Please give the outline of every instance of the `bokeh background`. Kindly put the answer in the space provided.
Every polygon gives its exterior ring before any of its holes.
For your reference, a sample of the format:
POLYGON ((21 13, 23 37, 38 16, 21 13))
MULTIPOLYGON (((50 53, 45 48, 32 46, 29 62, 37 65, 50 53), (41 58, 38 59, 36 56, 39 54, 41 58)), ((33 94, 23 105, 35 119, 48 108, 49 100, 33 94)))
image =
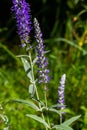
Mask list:
MULTIPOLYGON (((66 73, 67 77, 65 92, 65 100, 67 108, 67 112, 65 118, 65 119, 69 119, 70 117, 75 116, 81 114, 81 118, 75 123, 72 126, 74 130, 87 130, 87 1, 85 0, 29 0, 26 1, 30 3, 32 16, 32 22, 34 17, 36 17, 40 23, 41 29, 43 33, 43 38, 46 45, 46 50, 49 50, 49 54, 48 52, 47 55, 49 62, 50 75, 51 79, 49 85, 48 100, 49 104, 56 104, 58 96, 57 95, 57 91, 59 83, 59 80, 62 74, 66 73)), ((12 0, 1 0, 0 3, 0 103, 3 107, 4 110, 0 109, 0 114, 6 114, 9 120, 10 130, 39 130, 44 129, 42 125, 25 116, 28 113, 35 113, 30 108, 24 105, 13 102, 8 102, 9 100, 14 99, 23 99, 28 100, 29 98, 28 88, 29 84, 29 80, 26 75, 24 71, 23 66, 19 58, 15 57, 21 54, 25 54, 25 51, 20 46, 20 40, 17 34, 17 30, 15 22, 14 16, 11 11, 12 4, 12 0)), ((52 122, 57 123, 59 118, 54 114, 50 116, 52 122)), ((5 125, 4 121, 0 117, 0 130, 2 130, 5 125)), ((33 34, 32 30, 31 38, 32 44, 34 41, 33 34)), ((42 91, 39 89, 40 93, 42 91)))

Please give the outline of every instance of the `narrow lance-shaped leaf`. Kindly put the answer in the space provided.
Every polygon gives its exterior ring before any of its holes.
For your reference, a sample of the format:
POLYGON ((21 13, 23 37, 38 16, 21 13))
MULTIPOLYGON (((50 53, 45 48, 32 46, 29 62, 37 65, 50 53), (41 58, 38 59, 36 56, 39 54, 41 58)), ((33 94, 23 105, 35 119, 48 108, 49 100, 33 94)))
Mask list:
POLYGON ((56 125, 53 127, 52 128, 52 129, 61 130, 74 130, 70 127, 65 125, 60 124, 62 125, 56 125))
POLYGON ((79 117, 80 119, 81 115, 77 116, 71 118, 63 123, 63 124, 68 126, 78 119, 79 117))
POLYGON ((49 126, 42 118, 35 115, 29 114, 26 115, 26 116, 31 118, 43 124, 45 127, 50 128, 49 126))
POLYGON ((37 112, 39 110, 38 106, 32 102, 30 101, 23 100, 19 99, 14 99, 16 100, 11 100, 13 101, 24 104, 36 110, 37 112))
POLYGON ((32 78, 31 67, 29 63, 25 58, 21 58, 22 62, 24 66, 25 71, 27 74, 28 78, 32 81, 32 78))
POLYGON ((50 108, 56 108, 64 106, 65 105, 57 104, 59 103, 55 104, 49 107, 50 108))
POLYGON ((58 43, 59 41, 64 42, 76 48, 82 52, 83 52, 83 55, 87 55, 87 51, 73 42, 68 40, 64 38, 52 38, 54 39, 45 40, 46 43, 49 43, 49 41, 56 42, 58 43))
POLYGON ((55 113, 60 114, 60 111, 53 108, 51 108, 49 109, 47 110, 55 113))

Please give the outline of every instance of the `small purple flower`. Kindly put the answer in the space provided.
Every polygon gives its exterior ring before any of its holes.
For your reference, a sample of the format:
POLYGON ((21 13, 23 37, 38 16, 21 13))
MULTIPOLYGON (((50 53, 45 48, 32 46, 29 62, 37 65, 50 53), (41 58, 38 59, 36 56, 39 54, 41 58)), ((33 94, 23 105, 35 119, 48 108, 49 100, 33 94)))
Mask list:
POLYGON ((37 53, 37 59, 38 57, 37 64, 39 69, 38 72, 39 78, 38 82, 41 83, 48 83, 49 82, 49 78, 48 73, 49 75, 49 70, 47 69, 48 61, 48 60, 45 56, 45 52, 46 54, 45 50, 45 46, 43 44, 42 33, 38 22, 36 18, 34 20, 35 36, 37 43, 36 49, 37 53))
MULTIPOLYGON (((65 109, 65 105, 64 96, 65 82, 66 78, 66 74, 63 74, 60 81, 60 86, 58 88, 58 104, 61 106, 57 107, 61 109, 61 110, 65 109)), ((62 112, 62 114, 63 114, 63 113, 62 112)))
POLYGON ((22 43, 22 47, 25 47, 27 42, 28 44, 30 41, 29 40, 29 36, 31 29, 31 18, 30 11, 31 13, 30 6, 28 3, 27 4, 25 0, 12 0, 13 4, 12 10, 15 14, 16 22, 17 24, 18 34, 20 37, 22 43))

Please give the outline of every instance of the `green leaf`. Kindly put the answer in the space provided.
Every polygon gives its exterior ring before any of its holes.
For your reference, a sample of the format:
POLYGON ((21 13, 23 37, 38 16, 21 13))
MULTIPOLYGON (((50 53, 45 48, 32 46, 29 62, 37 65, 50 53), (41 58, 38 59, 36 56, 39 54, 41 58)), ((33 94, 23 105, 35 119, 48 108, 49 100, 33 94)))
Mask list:
POLYGON ((71 118, 63 123, 63 125, 67 125, 68 126, 82 116, 80 115, 78 116, 76 116, 71 118))
POLYGON ((54 112, 58 114, 60 114, 60 112, 58 110, 51 108, 47 110, 53 112, 54 112))
POLYGON ((55 104, 49 107, 51 108, 55 108, 56 107, 57 109, 58 105, 59 104, 55 104))
POLYGON ((68 44, 76 48, 82 52, 83 52, 83 55, 87 55, 87 51, 79 46, 75 43, 72 41, 68 40, 64 38, 52 38, 54 39, 45 40, 46 43, 49 43, 49 41, 58 42, 63 42, 68 44))
POLYGON ((23 100, 19 99, 14 99, 16 100, 11 100, 13 101, 24 104, 36 110, 37 112, 39 109, 39 107, 37 105, 30 101, 23 100))
POLYGON ((73 117, 72 118, 66 121, 60 125, 56 125, 52 127, 52 129, 56 128, 56 130, 74 130, 70 127, 68 126, 75 121, 79 118, 80 118, 81 115, 73 117))
POLYGON ((29 114, 26 115, 26 116, 31 118, 43 124, 45 127, 50 128, 49 126, 42 118, 35 115, 29 114))
POLYGON ((30 84, 29 87, 29 93, 31 97, 34 97, 35 92, 35 88, 33 84, 30 84))
POLYGON ((63 106, 64 106, 66 105, 58 104, 59 103, 55 104, 49 107, 50 108, 57 108, 63 106))
POLYGON ((25 58, 21 58, 25 71, 27 74, 28 78, 32 81, 32 78, 31 67, 29 63, 25 58))
POLYGON ((52 108, 49 109, 48 107, 41 107, 43 108, 39 109, 39 111, 49 111, 54 112, 60 115, 60 111, 57 110, 52 108))
POLYGON ((36 57, 33 61, 33 65, 37 62, 38 58, 36 57))
POLYGON ((57 130, 74 130, 70 127, 65 125, 60 124, 62 125, 56 125, 53 127, 51 128, 54 129, 55 128, 57 130))

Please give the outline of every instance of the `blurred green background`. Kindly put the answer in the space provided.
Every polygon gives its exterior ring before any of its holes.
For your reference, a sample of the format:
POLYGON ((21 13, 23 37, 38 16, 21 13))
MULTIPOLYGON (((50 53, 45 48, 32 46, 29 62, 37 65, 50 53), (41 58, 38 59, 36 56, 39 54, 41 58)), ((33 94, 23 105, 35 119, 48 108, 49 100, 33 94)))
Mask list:
MULTIPOLYGON (((51 79, 49 86, 49 91, 48 98, 49 104, 57 104, 57 91, 59 83, 60 76, 64 73, 66 73, 67 77, 65 92, 65 101, 68 109, 66 114, 65 119, 67 119, 73 116, 81 114, 81 118, 75 123, 71 126, 76 130, 87 130, 87 1, 85 0, 30 0, 26 0, 31 4, 32 21, 35 16, 37 18, 40 24, 47 50, 50 52, 46 54, 49 60, 50 75, 51 79)), ((11 11, 12 1, 10 0, 1 0, 0 5, 0 103, 3 107, 4 110, 0 109, 0 114, 5 113, 8 117, 10 126, 10 130, 39 130, 44 129, 42 125, 26 117, 25 114, 30 113, 35 113, 31 109, 24 105, 13 102, 5 103, 12 99, 22 99, 29 100, 29 96, 28 89, 29 81, 24 71, 23 66, 19 58, 15 57, 20 54, 25 54, 25 52, 20 46, 20 41, 17 32, 14 16, 11 11)), ((58 117, 55 115, 51 115, 51 121, 57 124, 58 117)), ((4 121, 0 117, 0 130, 2 130, 4 126, 4 121)), ((31 41, 33 42, 33 37, 31 41)), ((33 36, 33 31, 32 34, 33 36)))

